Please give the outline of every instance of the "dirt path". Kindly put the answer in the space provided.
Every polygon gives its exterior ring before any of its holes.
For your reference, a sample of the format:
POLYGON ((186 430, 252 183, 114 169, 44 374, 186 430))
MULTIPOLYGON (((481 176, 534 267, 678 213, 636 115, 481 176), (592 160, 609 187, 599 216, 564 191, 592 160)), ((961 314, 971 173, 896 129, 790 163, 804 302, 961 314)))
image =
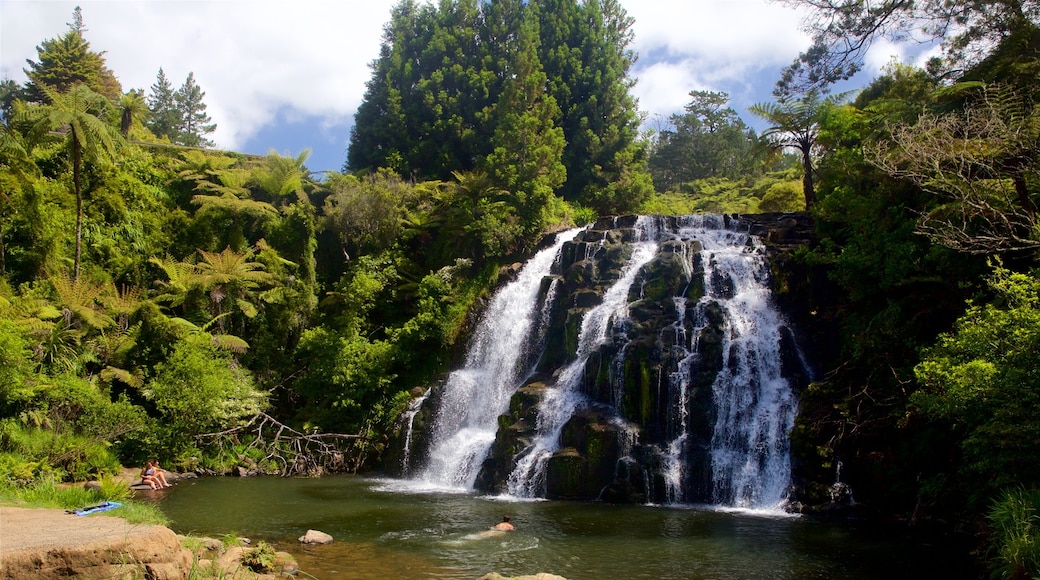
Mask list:
POLYGON ((165 527, 151 524, 132 524, 120 518, 101 514, 88 516, 69 515, 62 510, 7 507, 0 507, 0 556, 9 552, 31 549, 45 551, 57 548, 76 548, 111 540, 115 541, 153 536, 157 528, 166 529, 165 527))

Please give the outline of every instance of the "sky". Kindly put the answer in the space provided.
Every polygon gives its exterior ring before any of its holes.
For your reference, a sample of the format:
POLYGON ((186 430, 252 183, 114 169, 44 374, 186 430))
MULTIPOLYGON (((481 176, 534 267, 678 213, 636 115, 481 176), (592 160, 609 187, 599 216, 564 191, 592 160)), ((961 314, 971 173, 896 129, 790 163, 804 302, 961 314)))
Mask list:
MULTIPOLYGON (((126 90, 150 88, 161 66, 174 88, 193 72, 217 131, 210 136, 218 148, 260 154, 273 150, 292 157, 309 147, 312 152, 306 166, 313 171, 342 170, 354 114, 362 99, 370 71, 369 64, 378 56, 382 31, 395 0, 0 0, 0 77, 24 83, 26 59, 37 60, 36 45, 66 33, 76 5, 82 9, 86 37, 94 51, 104 51, 107 63, 126 90)), ((638 80, 633 90, 648 129, 660 127, 671 114, 681 112, 693 89, 728 92, 732 106, 750 126, 760 123, 745 110, 752 103, 769 101, 780 71, 811 43, 800 27, 804 14, 771 0, 620 0, 634 23, 634 49, 639 56, 631 74, 638 80)), ((893 57, 905 62, 910 58, 904 47, 878 41, 867 56, 865 71, 853 81, 864 87, 893 57)))

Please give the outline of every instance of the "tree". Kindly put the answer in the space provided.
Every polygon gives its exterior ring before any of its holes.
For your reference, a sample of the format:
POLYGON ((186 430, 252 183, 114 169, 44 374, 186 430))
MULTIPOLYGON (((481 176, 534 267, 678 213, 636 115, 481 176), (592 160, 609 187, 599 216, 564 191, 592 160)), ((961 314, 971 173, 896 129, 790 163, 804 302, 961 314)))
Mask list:
POLYGON ((639 114, 629 90, 634 82, 628 75, 635 56, 629 49, 632 22, 616 0, 554 0, 538 4, 513 0, 442 2, 436 7, 405 0, 397 5, 384 32, 382 48, 352 130, 346 169, 372 171, 382 166, 414 178, 449 180, 454 171, 467 172, 481 168, 481 160, 493 154, 511 129, 499 128, 499 122, 515 123, 519 118, 495 112, 506 105, 505 90, 514 90, 509 107, 529 107, 524 123, 537 122, 543 139, 549 136, 547 121, 562 129, 566 145, 561 159, 567 175, 561 189, 564 197, 606 212, 632 210, 652 193, 643 146, 637 142, 639 114), (512 76, 519 71, 531 71, 517 81, 528 84, 539 69, 545 76, 545 95, 523 101, 512 76), (531 48, 517 51, 517 38, 528 34, 531 48), (554 100, 560 112, 545 114, 554 100), (517 56, 527 60, 518 67, 517 56))
POLYGON ((26 85, 26 93, 31 102, 44 102, 47 97, 42 87, 46 85, 60 92, 66 92, 74 85, 80 83, 86 84, 94 91, 110 99, 116 100, 122 92, 121 86, 111 70, 107 68, 103 52, 93 52, 82 34, 86 30, 83 26, 82 15, 77 6, 69 31, 57 38, 46 40, 37 47, 38 61, 27 60, 29 67, 23 70, 29 79, 26 85))
POLYGON ((839 80, 847 79, 860 70, 863 58, 874 41, 882 37, 897 41, 912 38, 919 41, 942 40, 949 66, 968 66, 977 61, 1003 38, 1024 27, 1035 27, 1040 19, 1040 0, 929 0, 919 1, 897 0, 778 0, 786 5, 809 8, 805 29, 813 36, 814 44, 785 70, 775 92, 779 98, 821 89, 839 80))
POLYGON ((366 83, 366 91, 357 111, 351 132, 345 171, 374 170, 378 168, 387 168, 401 175, 412 175, 411 167, 405 158, 409 136, 404 100, 411 93, 407 89, 414 84, 419 73, 413 64, 418 60, 417 47, 419 8, 414 0, 403 0, 392 8, 390 21, 385 25, 379 57, 371 64, 372 76, 366 83))
POLYGON ((305 149, 296 156, 281 156, 275 150, 270 150, 254 175, 254 179, 261 189, 276 206, 288 205, 294 203, 308 203, 306 187, 313 185, 305 164, 311 153, 311 149, 305 149))
POLYGON ((606 213, 635 209, 652 191, 649 175, 644 172, 645 152, 637 141, 640 121, 636 104, 629 90, 636 82, 628 74, 637 57, 629 47, 633 40, 632 20, 616 0, 548 0, 528 6, 538 10, 540 35, 539 58, 548 80, 548 92, 556 101, 562 113, 561 124, 567 144, 563 158, 568 177, 560 192, 565 199, 576 201, 606 213))
POLYGON ((1 123, 0 128, 0 276, 7 275, 5 242, 3 224, 8 223, 17 208, 13 197, 15 191, 28 184, 39 174, 39 169, 32 160, 24 142, 24 138, 5 123, 1 123))
POLYGON ((176 140, 181 117, 174 95, 175 91, 166 76, 164 70, 160 68, 157 75, 156 81, 150 88, 150 94, 147 99, 147 104, 151 113, 149 118, 148 127, 155 135, 161 137, 166 136, 172 141, 176 140))
POLYGON ((749 107, 749 112, 773 124, 763 132, 762 137, 770 141, 778 148, 793 148, 800 152, 803 171, 803 192, 806 208, 811 208, 815 201, 813 157, 819 131, 819 123, 825 109, 844 97, 844 95, 822 99, 818 91, 811 91, 796 101, 781 101, 774 103, 758 103, 749 107))
POLYGON ((925 114, 913 123, 898 123, 891 128, 891 140, 880 140, 867 150, 869 160, 891 176, 908 180, 939 198, 941 204, 921 216, 917 227, 941 244, 959 251, 985 254, 1040 249, 1040 223, 1037 219, 1038 196, 1033 185, 1040 176, 1040 110, 1023 99, 1016 89, 972 83, 960 87, 975 94, 964 110, 940 114, 925 114))
POLYGON ((207 106, 203 101, 205 94, 195 82, 193 71, 189 73, 184 83, 174 94, 174 100, 180 115, 180 119, 175 142, 182 145, 193 147, 211 147, 215 144, 205 136, 212 133, 216 130, 216 125, 206 113, 207 106))
POLYGON ((274 276, 265 271, 263 264, 254 260, 255 252, 251 249, 245 252, 236 252, 228 248, 221 252, 198 251, 201 260, 197 264, 198 280, 202 289, 208 293, 212 307, 212 314, 217 320, 222 333, 226 326, 221 315, 240 313, 247 318, 254 318, 258 311, 256 304, 260 290, 273 286, 277 281, 274 276))
POLYGON ((116 146, 116 140, 107 124, 100 119, 107 104, 107 100, 83 84, 76 84, 68 92, 58 92, 46 85, 40 86, 50 103, 46 105, 28 105, 22 113, 23 118, 30 126, 30 138, 37 142, 49 136, 52 131, 59 130, 65 131, 64 139, 71 152, 73 171, 73 181, 77 212, 74 278, 78 280, 80 271, 83 219, 82 169, 84 162, 98 162, 112 153, 116 146))
POLYGON ((379 253, 393 245, 399 237, 403 220, 403 201, 395 189, 402 186, 399 179, 379 174, 360 179, 352 175, 336 174, 328 180, 327 185, 331 192, 324 202, 325 229, 336 234, 342 246, 343 257, 348 260, 363 253, 379 253))
POLYGON ((997 265, 989 282, 997 298, 987 305, 972 304, 958 321, 953 331, 940 337, 914 371, 924 386, 912 399, 916 409, 930 419, 948 426, 948 433, 963 454, 956 483, 960 486, 959 492, 975 498, 977 506, 995 498, 998 491, 1017 485, 1040 486, 1040 446, 1036 435, 1040 430, 1040 362, 1036 355, 1040 346, 1040 279, 1032 275, 1015 273, 997 265))
POLYGON ((675 114, 670 117, 671 128, 661 131, 649 160, 649 166, 656 187, 663 191, 676 188, 682 183, 708 177, 725 177, 733 179, 741 177, 751 168, 755 158, 753 148, 757 139, 732 108, 727 106, 730 97, 724 92, 690 91, 691 101, 686 105, 684 114, 675 114))
POLYGON ((175 453, 186 451, 191 448, 193 438, 209 431, 231 427, 263 410, 266 406, 266 395, 255 387, 252 375, 249 370, 235 363, 231 355, 217 346, 206 333, 190 334, 175 345, 169 358, 156 366, 153 377, 143 387, 142 392, 161 414, 164 434, 171 440, 167 443, 175 453))
POLYGON ((71 23, 67 23, 70 29, 82 35, 87 29, 84 24, 81 7, 78 5, 74 7, 73 15, 73 19, 71 23))
POLYGON ((20 100, 25 101, 27 98, 24 89, 14 81, 5 77, 0 83, 0 122, 6 124, 11 121, 12 114, 15 101, 20 100))
MULTIPOLYGON (((524 19, 519 24, 511 23, 515 31, 497 48, 505 53, 504 88, 491 116, 495 121, 495 129, 491 139, 492 152, 483 160, 484 172, 501 188, 512 193, 522 221, 521 226, 525 233, 533 236, 542 231, 545 221, 545 212, 557 188, 563 185, 566 178, 566 169, 562 161, 565 144, 563 129, 556 125, 561 113, 555 99, 545 93, 547 79, 538 60, 538 22, 532 10, 521 15, 522 4, 516 1, 505 15, 507 23, 519 16, 524 19)), ((498 229, 503 235, 508 228, 499 223, 489 225, 489 229, 498 229)), ((460 174, 455 175, 461 185, 469 180, 459 179, 460 174)), ((504 1, 496 4, 506 5, 504 1)))
POLYGON ((120 97, 118 108, 120 112, 120 131, 124 138, 128 137, 131 129, 135 121, 140 122, 145 116, 148 111, 148 108, 141 91, 133 89, 120 97))

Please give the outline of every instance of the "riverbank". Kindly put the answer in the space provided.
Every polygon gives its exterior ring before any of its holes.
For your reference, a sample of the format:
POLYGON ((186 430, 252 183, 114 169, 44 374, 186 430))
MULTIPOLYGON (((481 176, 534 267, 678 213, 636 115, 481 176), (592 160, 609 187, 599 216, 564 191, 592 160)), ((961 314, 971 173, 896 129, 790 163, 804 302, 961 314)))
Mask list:
POLYGON ((147 524, 132 524, 120 518, 106 515, 76 516, 62 510, 0 506, 0 578, 7 580, 62 578, 73 576, 104 578, 124 577, 140 571, 150 578, 169 579, 186 577, 193 560, 192 552, 183 548, 177 535, 166 526, 147 524))
MULTIPOLYGON (((135 524, 111 515, 78 516, 58 509, 0 506, 0 580, 41 580, 75 577, 98 578, 130 578, 143 577, 158 580, 174 580, 191 577, 225 577, 271 579, 278 577, 275 573, 257 574, 241 563, 247 549, 240 547, 226 547, 218 540, 180 536, 165 526, 153 524, 135 524)), ((290 554, 278 552, 270 569, 278 573, 295 571, 298 567, 290 554)))

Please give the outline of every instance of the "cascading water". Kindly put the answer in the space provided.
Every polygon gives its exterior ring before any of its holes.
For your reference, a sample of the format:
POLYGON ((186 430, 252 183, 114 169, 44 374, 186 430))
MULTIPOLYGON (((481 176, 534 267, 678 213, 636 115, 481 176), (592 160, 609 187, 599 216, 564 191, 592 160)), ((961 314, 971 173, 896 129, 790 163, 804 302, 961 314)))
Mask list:
POLYGON ((497 292, 481 319, 472 340, 464 367, 451 373, 444 386, 434 421, 427 463, 416 478, 424 483, 441 487, 471 489, 497 431, 497 417, 508 408, 509 399, 531 369, 530 345, 537 325, 541 325, 545 315, 537 302, 544 276, 549 275, 562 247, 580 232, 580 228, 558 234, 554 245, 537 253, 521 270, 516 279, 497 292))
POLYGON ((410 450, 412 442, 414 419, 424 403, 429 396, 431 390, 427 389, 421 397, 411 400, 401 417, 401 420, 405 428, 405 436, 403 453, 402 458, 402 471, 407 473, 410 466, 410 450))
POLYGON ((521 455, 507 481, 507 493, 517 497, 537 497, 544 493, 545 466, 548 459, 558 448, 561 431, 566 423, 585 400, 580 390, 586 362, 595 349, 609 339, 612 325, 624 324, 628 314, 628 294, 640 269, 655 256, 657 247, 658 231, 657 222, 653 217, 641 216, 635 225, 637 240, 633 245, 631 256, 620 277, 607 291, 601 303, 587 312, 583 317, 575 357, 559 374, 553 387, 549 388, 539 407, 536 436, 533 442, 521 455))
POLYGON ((472 489, 479 476, 482 489, 497 489, 517 498, 558 497, 676 503, 706 502, 758 510, 777 510, 787 499, 791 475, 789 435, 797 409, 793 385, 808 381, 808 372, 771 297, 766 251, 740 218, 720 216, 606 218, 579 235, 577 230, 559 236, 555 246, 538 254, 493 299, 476 332, 464 368, 453 372, 434 401, 439 401, 429 432, 428 458, 416 479, 437 487, 472 489), (565 258, 550 285, 543 282, 558 254, 565 258), (574 249, 561 252, 565 240, 575 239, 574 249), (531 389, 519 389, 530 379, 531 389))
POLYGON ((783 320, 772 302, 768 282, 769 270, 763 246, 758 240, 746 234, 721 230, 718 236, 700 237, 704 246, 706 294, 702 301, 712 301, 724 310, 723 360, 727 362, 712 386, 716 410, 716 418, 711 445, 711 467, 713 478, 713 501, 718 504, 751 509, 780 509, 787 499, 791 474, 789 434, 797 411, 797 402, 788 380, 782 375, 780 345, 783 320))

